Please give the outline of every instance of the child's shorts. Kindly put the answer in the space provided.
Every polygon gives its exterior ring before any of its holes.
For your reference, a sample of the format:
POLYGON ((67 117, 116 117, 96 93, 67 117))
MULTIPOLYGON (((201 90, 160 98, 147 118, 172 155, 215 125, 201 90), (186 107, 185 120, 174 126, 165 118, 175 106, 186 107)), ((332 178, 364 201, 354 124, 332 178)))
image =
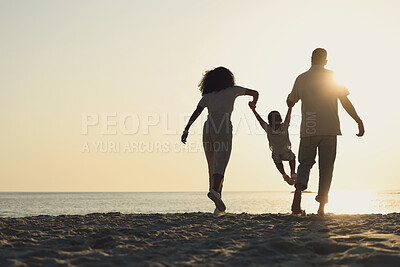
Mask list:
POLYGON ((273 153, 272 154, 272 158, 274 162, 274 163, 279 164, 277 163, 282 163, 282 161, 290 161, 296 158, 294 153, 290 150, 287 151, 287 152, 279 154, 273 153))

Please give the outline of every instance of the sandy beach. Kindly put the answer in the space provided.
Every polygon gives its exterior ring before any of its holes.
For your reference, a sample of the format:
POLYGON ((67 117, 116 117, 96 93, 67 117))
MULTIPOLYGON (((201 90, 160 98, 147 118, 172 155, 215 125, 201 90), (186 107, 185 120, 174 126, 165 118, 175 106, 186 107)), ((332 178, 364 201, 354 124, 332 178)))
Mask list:
POLYGON ((233 265, 239 266, 256 265, 275 265, 296 266, 307 265, 400 266, 400 214, 396 213, 385 215, 338 215, 328 214, 324 219, 313 214, 302 217, 280 214, 264 214, 260 215, 240 214, 229 214, 218 217, 208 213, 162 214, 132 214, 109 213, 103 214, 52 216, 40 216, 20 218, 0 218, 0 266, 35 266, 39 265, 96 266, 126 265, 153 266, 168 266, 177 265, 206 266, 233 265))

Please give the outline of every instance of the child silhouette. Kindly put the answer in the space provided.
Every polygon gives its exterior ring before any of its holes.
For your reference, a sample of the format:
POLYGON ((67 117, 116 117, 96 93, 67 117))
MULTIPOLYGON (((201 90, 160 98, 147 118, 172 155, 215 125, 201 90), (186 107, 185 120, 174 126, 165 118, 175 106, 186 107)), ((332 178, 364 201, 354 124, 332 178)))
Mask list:
POLYGON ((296 159, 294 154, 291 149, 291 143, 289 138, 288 129, 290 122, 292 108, 288 108, 287 114, 286 115, 285 120, 282 124, 282 119, 280 113, 277 111, 273 111, 269 113, 268 118, 268 123, 265 122, 257 112, 254 106, 249 105, 254 114, 259 122, 262 128, 266 131, 269 142, 269 146, 272 152, 272 158, 278 170, 282 175, 283 179, 290 185, 293 185, 297 176, 295 172, 296 159), (286 174, 282 161, 289 161, 291 172, 290 176, 286 174))

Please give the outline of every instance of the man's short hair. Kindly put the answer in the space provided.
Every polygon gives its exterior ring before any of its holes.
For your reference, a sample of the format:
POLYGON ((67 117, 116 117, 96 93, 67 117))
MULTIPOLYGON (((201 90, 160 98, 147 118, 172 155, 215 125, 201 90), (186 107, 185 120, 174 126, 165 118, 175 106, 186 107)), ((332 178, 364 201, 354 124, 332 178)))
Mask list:
POLYGON ((325 49, 321 48, 316 48, 312 53, 312 64, 321 65, 326 63, 327 57, 327 51, 325 49))

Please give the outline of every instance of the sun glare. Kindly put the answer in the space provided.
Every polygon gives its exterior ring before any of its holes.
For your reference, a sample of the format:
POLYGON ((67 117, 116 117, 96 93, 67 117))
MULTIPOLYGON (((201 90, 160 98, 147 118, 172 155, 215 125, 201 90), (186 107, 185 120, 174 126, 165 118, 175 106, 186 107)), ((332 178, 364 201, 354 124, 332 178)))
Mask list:
POLYGON ((336 71, 335 72, 333 78, 334 78, 334 82, 339 85, 342 86, 346 86, 347 84, 347 77, 342 73, 344 72, 336 71))
POLYGON ((326 207, 326 212, 338 214, 361 214, 376 213, 380 213, 377 192, 372 190, 333 190, 330 194, 330 198, 329 202, 326 207))

